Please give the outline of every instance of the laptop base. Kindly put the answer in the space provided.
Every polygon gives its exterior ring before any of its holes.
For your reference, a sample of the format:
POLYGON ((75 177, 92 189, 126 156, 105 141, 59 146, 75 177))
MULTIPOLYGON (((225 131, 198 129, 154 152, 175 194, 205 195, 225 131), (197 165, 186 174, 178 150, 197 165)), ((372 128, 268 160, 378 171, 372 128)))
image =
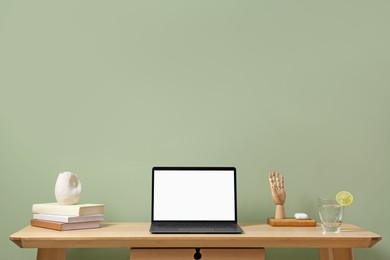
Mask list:
POLYGON ((151 224, 150 232, 154 234, 239 234, 243 232, 239 225, 235 223, 225 222, 188 222, 189 223, 183 222, 156 222, 151 224))

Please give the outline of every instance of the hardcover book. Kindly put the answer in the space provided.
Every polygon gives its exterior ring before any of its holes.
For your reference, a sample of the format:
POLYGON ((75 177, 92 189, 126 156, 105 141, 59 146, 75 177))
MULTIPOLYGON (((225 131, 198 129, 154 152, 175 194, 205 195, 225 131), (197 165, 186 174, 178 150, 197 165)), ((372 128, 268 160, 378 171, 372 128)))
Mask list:
POLYGON ((59 215, 78 216, 82 216, 100 214, 104 214, 104 204, 83 204, 65 205, 61 205, 57 203, 43 203, 39 204, 33 204, 32 209, 32 213, 37 214, 44 214, 59 215))
POLYGON ((90 222, 88 221, 103 221, 104 219, 104 215, 102 214, 91 215, 79 216, 59 215, 45 214, 44 214, 33 214, 33 219, 41 220, 58 222, 67 223, 90 222))
POLYGON ((46 221, 34 219, 32 219, 30 223, 31 225, 32 226, 50 229, 59 230, 59 231, 76 230, 84 229, 99 228, 100 226, 100 222, 98 221, 89 222, 69 223, 62 223, 58 222, 46 221))

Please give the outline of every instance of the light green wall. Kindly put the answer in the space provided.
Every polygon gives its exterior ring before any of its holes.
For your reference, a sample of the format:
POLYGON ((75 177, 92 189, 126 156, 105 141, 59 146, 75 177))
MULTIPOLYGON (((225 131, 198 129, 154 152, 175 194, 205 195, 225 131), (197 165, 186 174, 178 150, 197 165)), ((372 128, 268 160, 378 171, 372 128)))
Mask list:
MULTIPOLYGON (((86 1, 25 1, 1 0, 0 5, 0 199, 1 206, 0 236, 0 259, 34 259, 35 250, 20 249, 8 240, 9 235, 28 224, 33 203, 54 201, 54 183, 59 172, 69 170, 80 174, 84 188, 81 202, 106 203, 106 221, 150 221, 151 167, 157 165, 232 165, 238 168, 239 221, 264 221, 274 210, 267 181, 267 172, 277 170, 286 175, 287 195, 286 211, 288 215, 303 211, 316 218, 316 198, 320 195, 334 196, 339 190, 348 190, 355 195, 355 203, 346 210, 345 221, 359 225, 383 235, 384 239, 372 249, 356 250, 356 260, 390 259, 389 201, 390 141, 390 33, 390 1, 86 1)), ((127 259, 127 250, 80 249, 69 251, 69 259, 127 259)), ((318 250, 302 250, 274 249, 267 251, 267 259, 317 259, 318 250)))

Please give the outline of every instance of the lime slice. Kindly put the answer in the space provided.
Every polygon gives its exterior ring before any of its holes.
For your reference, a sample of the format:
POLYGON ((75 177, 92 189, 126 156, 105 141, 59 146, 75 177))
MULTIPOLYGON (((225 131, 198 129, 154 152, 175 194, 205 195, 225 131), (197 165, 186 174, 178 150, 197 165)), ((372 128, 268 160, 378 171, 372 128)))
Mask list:
POLYGON ((340 191, 336 196, 336 200, 340 205, 345 206, 349 206, 351 205, 353 201, 353 197, 351 193, 347 191, 340 191))

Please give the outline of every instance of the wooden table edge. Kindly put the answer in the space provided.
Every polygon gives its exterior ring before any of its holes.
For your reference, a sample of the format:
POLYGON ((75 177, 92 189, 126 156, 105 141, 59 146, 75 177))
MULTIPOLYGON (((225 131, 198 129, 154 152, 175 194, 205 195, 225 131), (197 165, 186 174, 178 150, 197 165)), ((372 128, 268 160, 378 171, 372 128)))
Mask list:
MULTIPOLYGON (((247 237, 244 242, 238 237, 223 238, 221 243, 216 241, 222 238, 204 238, 205 237, 186 239, 166 236, 161 236, 157 235, 147 241, 142 237, 135 237, 131 238, 121 237, 103 237, 94 239, 88 238, 79 238, 77 242, 73 243, 74 238, 62 238, 58 240, 54 238, 25 238, 19 233, 22 229, 9 236, 9 239, 20 248, 115 248, 138 247, 149 247, 148 244, 160 243, 158 247, 165 248, 172 247, 173 242, 179 248, 192 247, 196 244, 200 247, 223 247, 227 248, 236 245, 239 247, 249 247, 253 248, 257 247, 272 248, 296 248, 300 246, 290 238, 286 236, 281 246, 275 246, 272 240, 276 239, 280 240, 280 238, 267 237, 267 239, 255 237, 247 237), (60 245, 66 241, 65 245, 60 245), (226 242, 226 245, 222 244, 226 242)), ((354 240, 361 240, 361 238, 355 238, 351 237, 343 239, 353 241, 349 244, 354 244, 353 248, 371 248, 383 238, 380 235, 370 231, 373 236, 367 237, 360 243, 355 243, 354 240)), ((344 247, 337 244, 338 237, 330 237, 317 243, 315 241, 305 248, 333 248, 344 247)), ((301 238, 303 240, 310 241, 311 237, 301 238)), ((120 225, 125 223, 110 223, 120 225)), ((255 224, 263 225, 261 222, 255 224)), ((63 231, 66 232, 73 232, 71 231, 63 231)), ((28 226, 23 229, 31 227, 28 226)))
POLYGON ((11 237, 13 236, 11 235, 9 239, 17 245, 18 247, 23 248, 24 248, 22 242, 22 238, 11 237))

